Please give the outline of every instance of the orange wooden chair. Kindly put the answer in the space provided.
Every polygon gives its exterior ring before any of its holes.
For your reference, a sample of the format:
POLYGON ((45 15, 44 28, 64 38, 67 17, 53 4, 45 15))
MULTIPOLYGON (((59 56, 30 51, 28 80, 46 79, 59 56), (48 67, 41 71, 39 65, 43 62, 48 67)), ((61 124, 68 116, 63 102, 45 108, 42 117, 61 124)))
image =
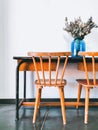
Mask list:
POLYGON ((97 87, 98 85, 98 79, 96 77, 96 68, 95 64, 96 60, 96 56, 98 59, 98 52, 79 52, 79 55, 82 56, 83 56, 83 62, 86 78, 84 79, 79 79, 75 80, 77 81, 79 85, 78 86, 78 94, 77 103, 77 107, 78 109, 78 104, 80 100, 81 92, 83 86, 85 89, 85 112, 84 123, 87 124, 88 122, 88 111, 89 105, 90 91, 91 89, 97 87), (92 58, 92 63, 91 64, 92 66, 90 72, 89 71, 89 67, 88 69, 87 64, 86 57, 88 56, 92 58))
POLYGON ((37 122, 36 121, 37 112, 40 105, 41 94, 43 86, 44 87, 57 87, 59 91, 60 95, 61 104, 62 116, 63 120, 63 124, 66 124, 66 115, 64 101, 64 86, 66 85, 66 81, 67 80, 63 79, 68 59, 68 56, 72 55, 71 54, 71 52, 29 52, 28 55, 31 56, 34 64, 35 70, 37 76, 37 80, 35 80, 35 84, 37 88, 37 91, 35 105, 33 119, 33 123, 37 122), (61 67, 60 66, 60 59, 61 57, 65 57, 65 60, 63 64, 62 62, 63 68, 61 67), (46 65, 44 65, 45 60, 49 61, 48 62, 48 66, 46 65), (54 65, 56 67, 53 67, 53 61, 52 63, 53 58, 55 60, 54 65), (55 72, 55 75, 51 73, 54 72, 55 72), (61 68, 62 68, 62 72, 61 73, 61 68), (59 73, 59 69, 60 71, 60 76, 59 73), (45 74, 46 72, 47 70, 47 74, 45 74))

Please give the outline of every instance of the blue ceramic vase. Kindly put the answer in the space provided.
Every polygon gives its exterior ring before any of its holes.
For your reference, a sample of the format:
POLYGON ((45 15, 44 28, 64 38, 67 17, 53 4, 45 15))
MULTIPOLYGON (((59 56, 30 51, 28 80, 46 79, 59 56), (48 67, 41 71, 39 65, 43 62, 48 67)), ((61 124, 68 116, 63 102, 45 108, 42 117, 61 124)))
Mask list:
POLYGON ((72 57, 78 57, 78 52, 81 51, 86 51, 86 48, 84 40, 79 38, 77 38, 73 40, 71 44, 71 47, 72 57))

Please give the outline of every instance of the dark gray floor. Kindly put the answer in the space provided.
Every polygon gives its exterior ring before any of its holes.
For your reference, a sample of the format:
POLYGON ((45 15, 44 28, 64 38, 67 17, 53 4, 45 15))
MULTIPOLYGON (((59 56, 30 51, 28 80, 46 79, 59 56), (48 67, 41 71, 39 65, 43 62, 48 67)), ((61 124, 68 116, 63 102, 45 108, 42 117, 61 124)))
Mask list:
POLYGON ((81 109, 77 110, 74 108, 68 108, 66 109, 67 117, 67 123, 64 127, 62 123, 61 110, 59 107, 45 107, 41 108, 38 114, 36 125, 35 127, 32 123, 32 120, 33 108, 22 108, 20 111, 20 119, 19 121, 15 121, 15 105, 0 105, 0 130, 98 130, 98 107, 93 108, 95 107, 89 109, 89 121, 88 125, 85 125, 83 119, 84 121, 84 108, 79 108, 81 109))

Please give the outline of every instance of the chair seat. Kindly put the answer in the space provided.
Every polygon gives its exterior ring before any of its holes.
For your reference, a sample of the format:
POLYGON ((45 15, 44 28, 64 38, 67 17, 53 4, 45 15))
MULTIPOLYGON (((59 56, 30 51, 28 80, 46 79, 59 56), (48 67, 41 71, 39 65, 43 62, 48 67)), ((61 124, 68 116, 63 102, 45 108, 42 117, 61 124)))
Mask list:
POLYGON ((77 82, 82 85, 87 87, 87 86, 92 88, 93 87, 97 87, 98 83, 98 79, 96 80, 96 84, 94 86, 93 79, 89 79, 89 85, 87 84, 87 80, 85 79, 76 79, 77 82))
POLYGON ((62 81, 62 83, 60 79, 58 79, 56 83, 54 78, 53 80, 52 78, 51 83, 51 85, 49 79, 45 79, 45 83, 43 80, 44 79, 40 79, 40 84, 38 80, 35 81, 35 84, 41 86, 50 86, 48 87, 53 86, 65 86, 67 82, 66 81, 64 78, 62 81))

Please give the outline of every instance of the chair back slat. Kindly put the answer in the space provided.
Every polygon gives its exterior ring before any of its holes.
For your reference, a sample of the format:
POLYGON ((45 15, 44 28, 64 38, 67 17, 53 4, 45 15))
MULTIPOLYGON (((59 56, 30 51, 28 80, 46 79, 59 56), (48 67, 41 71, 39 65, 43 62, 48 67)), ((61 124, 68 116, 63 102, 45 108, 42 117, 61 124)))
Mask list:
POLYGON ((38 83, 39 84, 42 86, 44 85, 45 86, 50 86, 54 85, 54 86, 58 85, 62 85, 63 82, 64 84, 63 78, 64 80, 64 75, 66 67, 68 61, 68 57, 71 56, 71 52, 29 52, 28 55, 31 56, 32 56, 32 58, 33 62, 37 77, 38 83), (47 70, 43 68, 47 66, 43 66, 46 65, 43 63, 47 62, 48 63, 48 67, 47 70), (52 63, 55 63, 55 69, 53 68, 52 70, 52 63), (61 58, 64 58, 64 62, 61 63, 61 58), (40 68, 39 66, 40 64, 40 68), (62 66, 63 64, 63 68, 62 66))
POLYGON ((51 84, 51 56, 49 56, 49 84, 51 84))
POLYGON ((87 68, 87 64, 85 56, 83 56, 84 66, 86 78, 87 80, 87 82, 88 86, 90 82, 89 81, 89 77, 87 68))
POLYGON ((39 84, 40 82, 40 78, 37 66, 36 61, 34 56, 32 56, 33 61, 35 70, 38 80, 39 84))
POLYGON ((93 85, 96 85, 96 79, 97 81, 96 76, 96 66, 95 59, 98 58, 98 52, 79 52, 79 55, 83 56, 83 60, 85 73, 86 74, 87 84, 90 85, 90 81, 92 80, 93 85), (86 57, 89 56, 90 56, 92 60, 91 62, 92 68, 93 69, 89 72, 87 68, 87 64, 86 57), (90 74, 89 75, 89 73, 90 73, 90 74))
POLYGON ((95 64, 95 60, 93 55, 92 57, 92 64, 93 76, 93 83, 95 86, 96 82, 96 77, 95 64))
POLYGON ((67 55, 63 66, 61 77, 60 80, 60 82, 62 82, 64 75, 67 63, 68 59, 68 57, 67 55))
POLYGON ((58 56, 57 63, 56 71, 55 84, 57 84, 58 74, 60 63, 60 56, 58 56))
POLYGON ((43 80, 43 83, 46 84, 45 79, 44 69, 43 65, 42 56, 40 56, 40 62, 42 74, 43 79, 42 77, 43 80))

